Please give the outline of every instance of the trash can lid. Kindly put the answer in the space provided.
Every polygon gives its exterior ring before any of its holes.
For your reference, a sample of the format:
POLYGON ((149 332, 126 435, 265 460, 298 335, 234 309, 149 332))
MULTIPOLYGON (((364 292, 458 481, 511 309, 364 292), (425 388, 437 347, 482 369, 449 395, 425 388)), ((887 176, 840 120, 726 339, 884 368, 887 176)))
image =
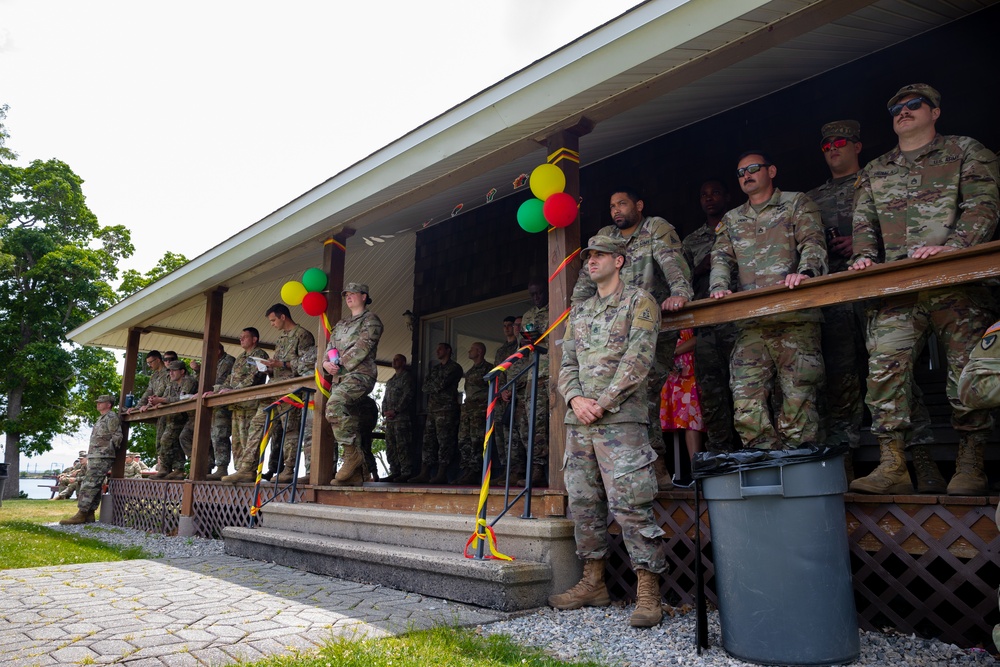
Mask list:
POLYGON ((837 457, 845 453, 850 449, 846 444, 832 446, 824 445, 808 445, 795 449, 781 450, 744 449, 731 452, 716 453, 706 452, 697 452, 692 459, 692 478, 701 479, 744 471, 818 461, 837 457))

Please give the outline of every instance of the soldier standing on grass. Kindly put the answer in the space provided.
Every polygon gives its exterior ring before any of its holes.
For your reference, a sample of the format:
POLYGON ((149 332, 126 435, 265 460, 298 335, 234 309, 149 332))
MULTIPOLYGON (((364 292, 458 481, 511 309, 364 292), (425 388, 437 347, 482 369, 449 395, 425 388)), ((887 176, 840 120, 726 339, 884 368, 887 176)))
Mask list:
POLYGON ((95 522, 95 511, 99 505, 105 480, 115 461, 116 449, 124 438, 119 417, 112 409, 114 398, 109 395, 100 395, 96 400, 96 406, 101 415, 93 427, 89 444, 87 471, 80 485, 78 496, 78 512, 71 517, 60 521, 60 525, 74 525, 95 522))
POLYGON ((652 627, 662 620, 659 575, 666 570, 665 551, 652 506, 658 488, 653 463, 657 456, 648 440, 647 378, 653 363, 660 324, 660 306, 647 291, 626 284, 618 273, 628 260, 625 240, 595 235, 581 254, 597 293, 572 307, 564 338, 558 387, 567 404, 565 482, 571 514, 574 520, 577 554, 584 562, 583 578, 567 592, 549 597, 549 605, 564 610, 611 604, 603 573, 609 550, 607 532, 609 509, 622 531, 622 536, 637 576, 637 604, 629 623, 636 627, 652 627))

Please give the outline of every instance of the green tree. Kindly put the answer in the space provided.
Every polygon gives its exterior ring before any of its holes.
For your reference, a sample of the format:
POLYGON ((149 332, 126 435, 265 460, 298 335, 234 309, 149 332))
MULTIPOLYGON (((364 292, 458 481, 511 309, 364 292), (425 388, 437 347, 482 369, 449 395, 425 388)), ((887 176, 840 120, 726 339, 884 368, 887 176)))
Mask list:
POLYGON ((182 254, 167 251, 165 254, 151 270, 143 274, 134 269, 128 269, 123 272, 122 279, 118 291, 122 299, 128 297, 153 283, 186 264, 189 260, 182 254))
POLYGON ((97 419, 93 400, 101 393, 117 393, 120 382, 113 355, 108 351, 76 345, 66 339, 66 333, 110 307, 117 299, 110 282, 117 278, 117 264, 134 253, 129 231, 122 226, 102 226, 87 206, 80 177, 59 159, 35 160, 23 168, 14 164, 17 155, 6 147, 6 106, 0 106, 0 355, 6 368, 0 376, 0 430, 4 435, 4 460, 10 465, 5 497, 16 497, 20 453, 48 452, 55 434, 75 433, 85 422, 97 419))

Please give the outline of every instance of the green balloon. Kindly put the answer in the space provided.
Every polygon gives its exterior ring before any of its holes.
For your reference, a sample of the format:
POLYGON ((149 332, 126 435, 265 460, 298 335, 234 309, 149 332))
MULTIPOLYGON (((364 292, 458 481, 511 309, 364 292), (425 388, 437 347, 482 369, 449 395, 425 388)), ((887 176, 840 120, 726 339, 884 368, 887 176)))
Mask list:
POLYGON ((537 198, 531 198, 522 203, 517 212, 517 220, 522 229, 530 233, 535 233, 544 231, 548 228, 549 224, 545 218, 543 210, 544 202, 537 198))
POLYGON ((322 292, 327 286, 328 282, 328 278, 325 272, 319 268, 314 267, 306 270, 303 275, 302 282, 308 292, 322 292))

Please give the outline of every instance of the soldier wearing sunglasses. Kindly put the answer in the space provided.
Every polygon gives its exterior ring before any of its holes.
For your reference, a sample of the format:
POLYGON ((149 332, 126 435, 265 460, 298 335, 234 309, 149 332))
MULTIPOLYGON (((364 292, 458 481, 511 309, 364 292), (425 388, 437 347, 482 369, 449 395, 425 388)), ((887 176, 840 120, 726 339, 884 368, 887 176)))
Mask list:
MULTIPOLYGON (((878 263, 911 258, 919 260, 947 251, 987 242, 993 237, 1000 208, 997 157, 973 138, 939 135, 934 127, 941 114, 941 94, 930 85, 917 83, 902 87, 886 104, 899 145, 865 167, 858 180, 853 221, 854 256, 851 270, 859 271, 878 263)), ((976 284, 941 288, 875 302, 869 314, 869 370, 866 399, 873 416, 872 430, 880 444, 880 463, 873 473, 850 484, 851 491, 884 494, 913 493, 905 462, 904 446, 911 429, 911 383, 915 352, 932 330, 946 349, 948 367, 946 391, 952 410, 952 426, 960 433, 955 473, 947 487, 948 495, 982 495, 989 491, 983 465, 984 446, 993 424, 988 410, 974 410, 964 405, 958 396, 957 381, 981 332, 993 322, 988 290, 976 284)))
MULTIPOLYGON (((789 449, 816 442, 819 434, 816 401, 824 373, 819 324, 822 319, 819 309, 811 308, 738 322, 740 329, 731 358, 731 380, 736 430, 745 448, 789 449), (781 405, 772 419, 769 403, 777 382, 783 391, 781 405)), ((799 192, 782 192, 773 183, 778 169, 763 151, 753 150, 740 155, 737 171, 741 187, 749 201, 725 214, 717 228, 709 286, 711 298, 722 299, 736 291, 745 291, 780 285, 792 290, 809 278, 827 273, 827 251, 818 208, 810 198, 799 192), (731 277, 735 269, 738 276, 734 286, 731 277)))

